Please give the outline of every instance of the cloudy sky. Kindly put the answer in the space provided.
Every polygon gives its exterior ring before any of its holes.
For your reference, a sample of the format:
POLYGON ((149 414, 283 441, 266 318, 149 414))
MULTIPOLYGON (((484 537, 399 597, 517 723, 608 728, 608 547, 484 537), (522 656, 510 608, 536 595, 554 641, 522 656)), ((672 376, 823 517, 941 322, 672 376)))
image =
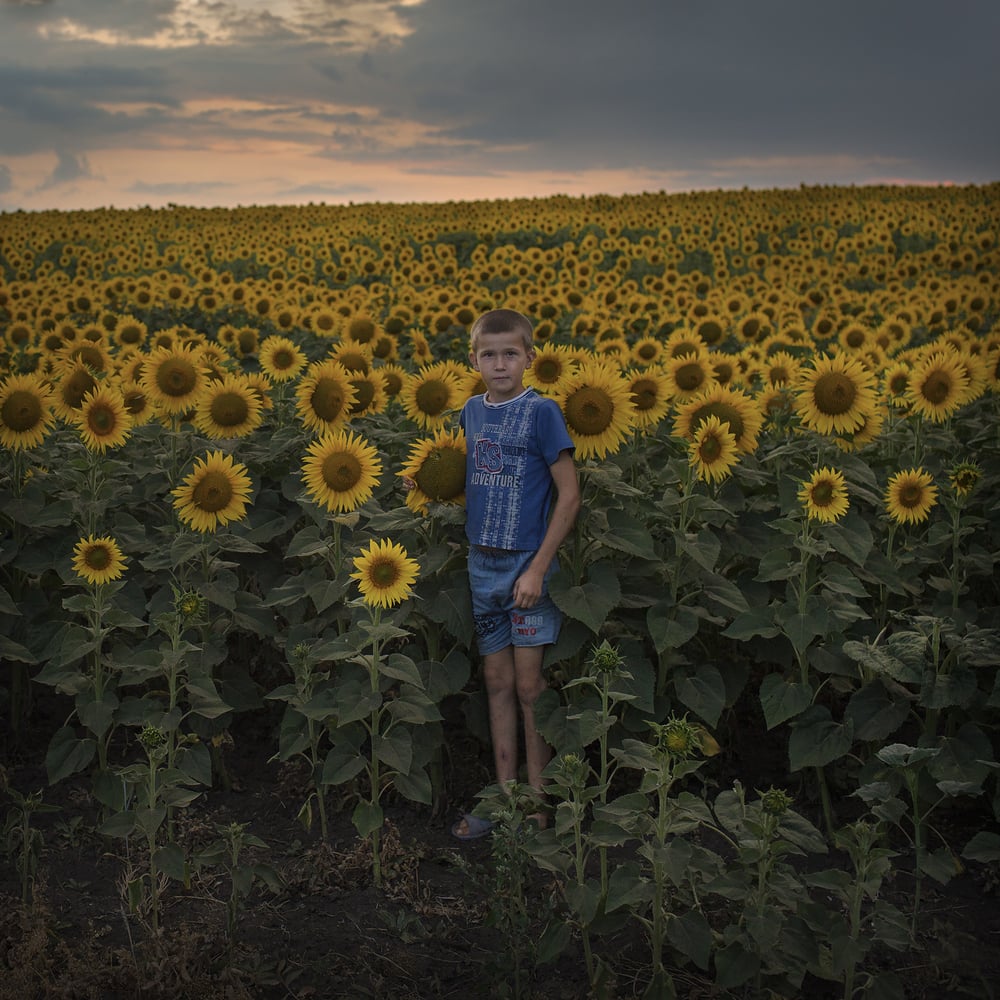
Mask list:
POLYGON ((134 206, 402 202, 523 196, 891 182, 978 184, 1000 179, 1000 3, 991 0, 528 0, 0 0, 0 211, 134 206))

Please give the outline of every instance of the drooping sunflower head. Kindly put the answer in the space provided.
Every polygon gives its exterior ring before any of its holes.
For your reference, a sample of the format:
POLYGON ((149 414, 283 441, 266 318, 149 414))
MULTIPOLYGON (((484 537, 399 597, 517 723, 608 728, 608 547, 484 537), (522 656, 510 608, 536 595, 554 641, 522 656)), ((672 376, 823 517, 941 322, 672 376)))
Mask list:
POLYGON ((460 504, 464 502, 466 465, 466 443, 464 434, 460 429, 453 431, 439 429, 432 437, 415 442, 411 447, 407 463, 399 472, 400 476, 412 481, 416 485, 407 492, 406 501, 408 508, 426 515, 430 503, 460 504))
POLYGON ((326 432, 308 447, 302 470, 306 491, 314 502, 333 513, 345 513, 355 510, 370 499, 382 472, 381 461, 376 450, 361 437, 342 430, 326 432))
POLYGON ((74 548, 72 566, 77 575, 90 585, 101 585, 119 579, 125 570, 126 561, 117 542, 113 537, 90 535, 79 540, 74 548))
POLYGON ((83 441, 89 450, 103 452, 110 448, 120 447, 127 440, 133 425, 133 420, 126 406, 123 394, 119 387, 107 384, 102 384, 86 395, 75 419, 83 441))
POLYGON ((252 484, 245 466, 217 450, 196 461, 194 469, 179 486, 172 490, 173 504, 181 520, 195 530, 203 533, 214 532, 218 527, 243 518, 252 489, 252 484))
POLYGON ((857 359, 841 354, 830 357, 820 355, 810 368, 801 368, 795 385, 796 409, 804 425, 823 435, 852 434, 861 424, 865 415, 872 411, 876 404, 876 389, 874 375, 857 359))
POLYGON ((349 578, 357 580, 364 602, 371 607, 388 608, 399 604, 410 595, 412 584, 416 581, 419 571, 419 564, 407 555, 406 551, 402 546, 387 539, 370 542, 353 561, 355 569, 349 578))
POLYGON ((630 433, 636 421, 629 380, 618 369, 596 360, 583 363, 577 371, 567 377, 554 397, 559 402, 578 457, 601 459, 618 450, 630 433))
POLYGON ((974 490, 982 475, 981 467, 975 462, 966 461, 955 464, 949 474, 949 483, 955 495, 961 499, 965 498, 974 490))
POLYGON ((887 512, 895 522, 905 524, 915 524, 926 520, 937 499, 937 489, 930 474, 918 467, 896 473, 890 478, 884 496, 884 500, 887 512))
POLYGON ((739 451, 736 444, 736 438, 730 431, 728 422, 723 422, 717 415, 711 415, 700 422, 689 445, 689 464, 694 468, 699 479, 710 482, 721 481, 727 477, 739 459, 739 451))
POLYGON ((221 380, 211 382, 198 399, 195 410, 194 423, 198 430, 208 438, 217 440, 244 437, 253 432, 263 421, 263 408, 260 400, 242 375, 226 375, 221 380))
POLYGON ((23 375, 9 375, 0 386, 0 443, 14 451, 33 448, 42 443, 55 421, 55 416, 52 410, 52 394, 45 382, 35 374, 23 375))
POLYGON ((843 472, 825 467, 814 472, 810 478, 803 483, 798 493, 798 498, 804 506, 808 518, 826 523, 833 523, 847 512, 849 504, 848 495, 843 472))

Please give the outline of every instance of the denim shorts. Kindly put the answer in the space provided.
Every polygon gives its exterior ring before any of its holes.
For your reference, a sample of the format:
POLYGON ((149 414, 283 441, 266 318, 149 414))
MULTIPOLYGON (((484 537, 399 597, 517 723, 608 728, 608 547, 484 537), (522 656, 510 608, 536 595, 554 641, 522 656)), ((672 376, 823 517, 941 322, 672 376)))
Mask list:
POLYGON ((515 583, 535 555, 534 551, 509 551, 469 546, 468 567, 473 609, 474 625, 480 655, 492 654, 508 646, 536 646, 554 643, 558 637, 562 616, 548 594, 548 579, 557 566, 555 559, 545 577, 542 594, 537 603, 529 609, 514 608, 512 592, 515 583))

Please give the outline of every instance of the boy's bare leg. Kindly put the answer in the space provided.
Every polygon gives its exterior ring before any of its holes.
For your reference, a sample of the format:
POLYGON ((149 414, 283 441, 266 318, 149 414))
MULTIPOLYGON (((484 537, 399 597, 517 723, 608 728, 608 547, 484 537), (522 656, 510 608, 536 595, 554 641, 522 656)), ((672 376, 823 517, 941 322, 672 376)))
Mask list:
POLYGON ((534 705, 538 697, 548 686, 542 674, 542 665, 545 646, 514 647, 514 668, 517 696, 523 717, 528 784, 540 794, 543 789, 542 772, 551 759, 553 751, 537 730, 534 715, 534 705))
POLYGON ((517 726, 518 722, 517 701, 518 693, 515 678, 515 658, 513 645, 483 657, 483 676, 488 699, 489 720, 497 781, 501 786, 517 779, 517 726))

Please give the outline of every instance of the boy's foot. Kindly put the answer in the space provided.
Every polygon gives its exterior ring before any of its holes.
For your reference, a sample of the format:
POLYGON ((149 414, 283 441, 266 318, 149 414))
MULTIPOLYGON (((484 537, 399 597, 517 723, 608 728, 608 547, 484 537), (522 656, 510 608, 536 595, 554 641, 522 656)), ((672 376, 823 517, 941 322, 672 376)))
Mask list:
POLYGON ((495 825, 491 821, 469 814, 465 814, 451 828, 452 835, 461 841, 469 841, 479 839, 490 833, 495 825))

